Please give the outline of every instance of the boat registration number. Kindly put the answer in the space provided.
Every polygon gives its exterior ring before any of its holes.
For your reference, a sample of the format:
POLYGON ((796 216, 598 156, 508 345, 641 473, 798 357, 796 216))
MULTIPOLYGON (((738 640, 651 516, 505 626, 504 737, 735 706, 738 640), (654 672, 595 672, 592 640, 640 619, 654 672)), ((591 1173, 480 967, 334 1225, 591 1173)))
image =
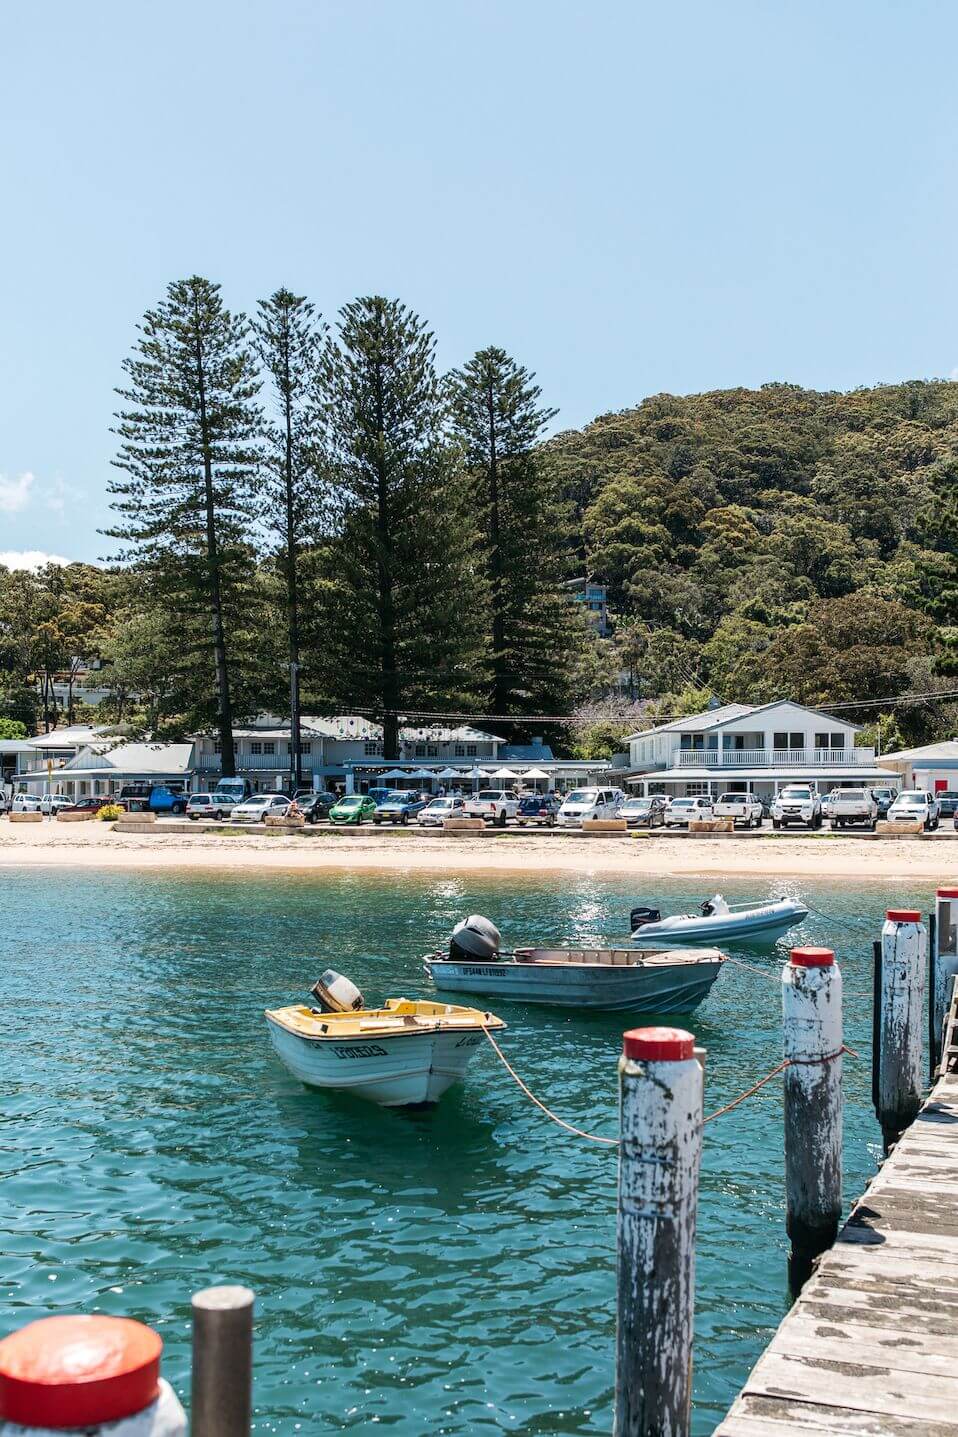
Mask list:
POLYGON ((372 1044, 346 1047, 334 1047, 333 1051, 336 1057, 343 1059, 379 1056, 385 1056, 387 1051, 383 1046, 372 1044))

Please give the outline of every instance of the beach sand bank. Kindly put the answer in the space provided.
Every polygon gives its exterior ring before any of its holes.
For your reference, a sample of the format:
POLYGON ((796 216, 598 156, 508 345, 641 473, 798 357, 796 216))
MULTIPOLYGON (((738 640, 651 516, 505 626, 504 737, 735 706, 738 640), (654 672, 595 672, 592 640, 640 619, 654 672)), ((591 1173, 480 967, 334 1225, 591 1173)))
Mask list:
POLYGON ((957 881, 958 844, 948 831, 923 841, 910 838, 883 840, 825 833, 803 836, 774 835, 722 837, 663 834, 606 837, 534 832, 454 837, 408 830, 288 834, 167 831, 162 823, 155 834, 122 834, 99 822, 79 824, 12 824, 0 821, 0 867, 18 866, 141 869, 326 871, 330 870, 457 873, 481 871, 522 873, 532 876, 546 872, 604 874, 816 877, 824 879, 957 881))

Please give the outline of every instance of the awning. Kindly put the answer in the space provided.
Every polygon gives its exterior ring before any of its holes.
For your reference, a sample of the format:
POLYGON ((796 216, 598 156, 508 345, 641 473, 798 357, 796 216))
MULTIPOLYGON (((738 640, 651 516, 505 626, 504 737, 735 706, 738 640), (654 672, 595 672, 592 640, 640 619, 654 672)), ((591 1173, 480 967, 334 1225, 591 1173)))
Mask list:
POLYGON ((516 771, 504 767, 494 771, 490 776, 497 779, 513 779, 519 776, 516 771))
POLYGON ((405 778, 410 776, 407 771, 395 768, 379 775, 382 779, 392 780, 405 778))
POLYGON ((447 767, 433 776, 442 779, 459 778, 464 777, 463 770, 447 767))
POLYGON ((545 771, 538 768, 531 768, 524 771, 521 776, 527 779, 538 780, 548 780, 549 774, 545 771))

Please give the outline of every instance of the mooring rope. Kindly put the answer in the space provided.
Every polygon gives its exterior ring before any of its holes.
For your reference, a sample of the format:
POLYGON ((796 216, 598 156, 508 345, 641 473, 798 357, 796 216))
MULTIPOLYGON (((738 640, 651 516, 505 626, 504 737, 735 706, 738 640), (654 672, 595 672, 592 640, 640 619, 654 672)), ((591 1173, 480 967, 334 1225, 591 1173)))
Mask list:
MULTIPOLYGON (((620 1140, 589 1133, 564 1120, 547 1107, 529 1088, 511 1066, 487 1027, 480 1023, 483 1032, 505 1068, 525 1096, 552 1121, 562 1128, 574 1135, 597 1144, 618 1147, 620 1140)), ((845 1053, 857 1059, 859 1054, 845 1045, 836 1052, 819 1058, 803 1059, 784 1059, 756 1083, 732 1101, 703 1118, 703 1126, 737 1107, 780 1073, 790 1066, 818 1065, 833 1061, 845 1053)))

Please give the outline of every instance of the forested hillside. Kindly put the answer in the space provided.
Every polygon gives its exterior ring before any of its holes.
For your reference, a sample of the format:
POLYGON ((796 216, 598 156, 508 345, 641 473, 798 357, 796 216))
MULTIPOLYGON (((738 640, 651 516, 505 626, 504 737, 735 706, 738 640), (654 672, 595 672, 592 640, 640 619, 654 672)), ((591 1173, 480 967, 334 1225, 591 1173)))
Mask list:
MULTIPOLYGON (((842 394, 816 392, 782 384, 680 397, 659 394, 632 410, 600 417, 581 432, 560 434, 545 449, 575 516, 581 557, 589 576, 607 584, 616 627, 613 640, 593 655, 593 683, 601 685, 602 668, 629 671, 636 697, 676 694, 692 684, 725 700, 760 701, 787 694, 814 705, 956 686, 942 677, 955 669, 958 436, 958 383, 912 382, 842 394)), ((946 731, 955 715, 940 703, 903 707, 897 716, 905 736, 946 731)))

